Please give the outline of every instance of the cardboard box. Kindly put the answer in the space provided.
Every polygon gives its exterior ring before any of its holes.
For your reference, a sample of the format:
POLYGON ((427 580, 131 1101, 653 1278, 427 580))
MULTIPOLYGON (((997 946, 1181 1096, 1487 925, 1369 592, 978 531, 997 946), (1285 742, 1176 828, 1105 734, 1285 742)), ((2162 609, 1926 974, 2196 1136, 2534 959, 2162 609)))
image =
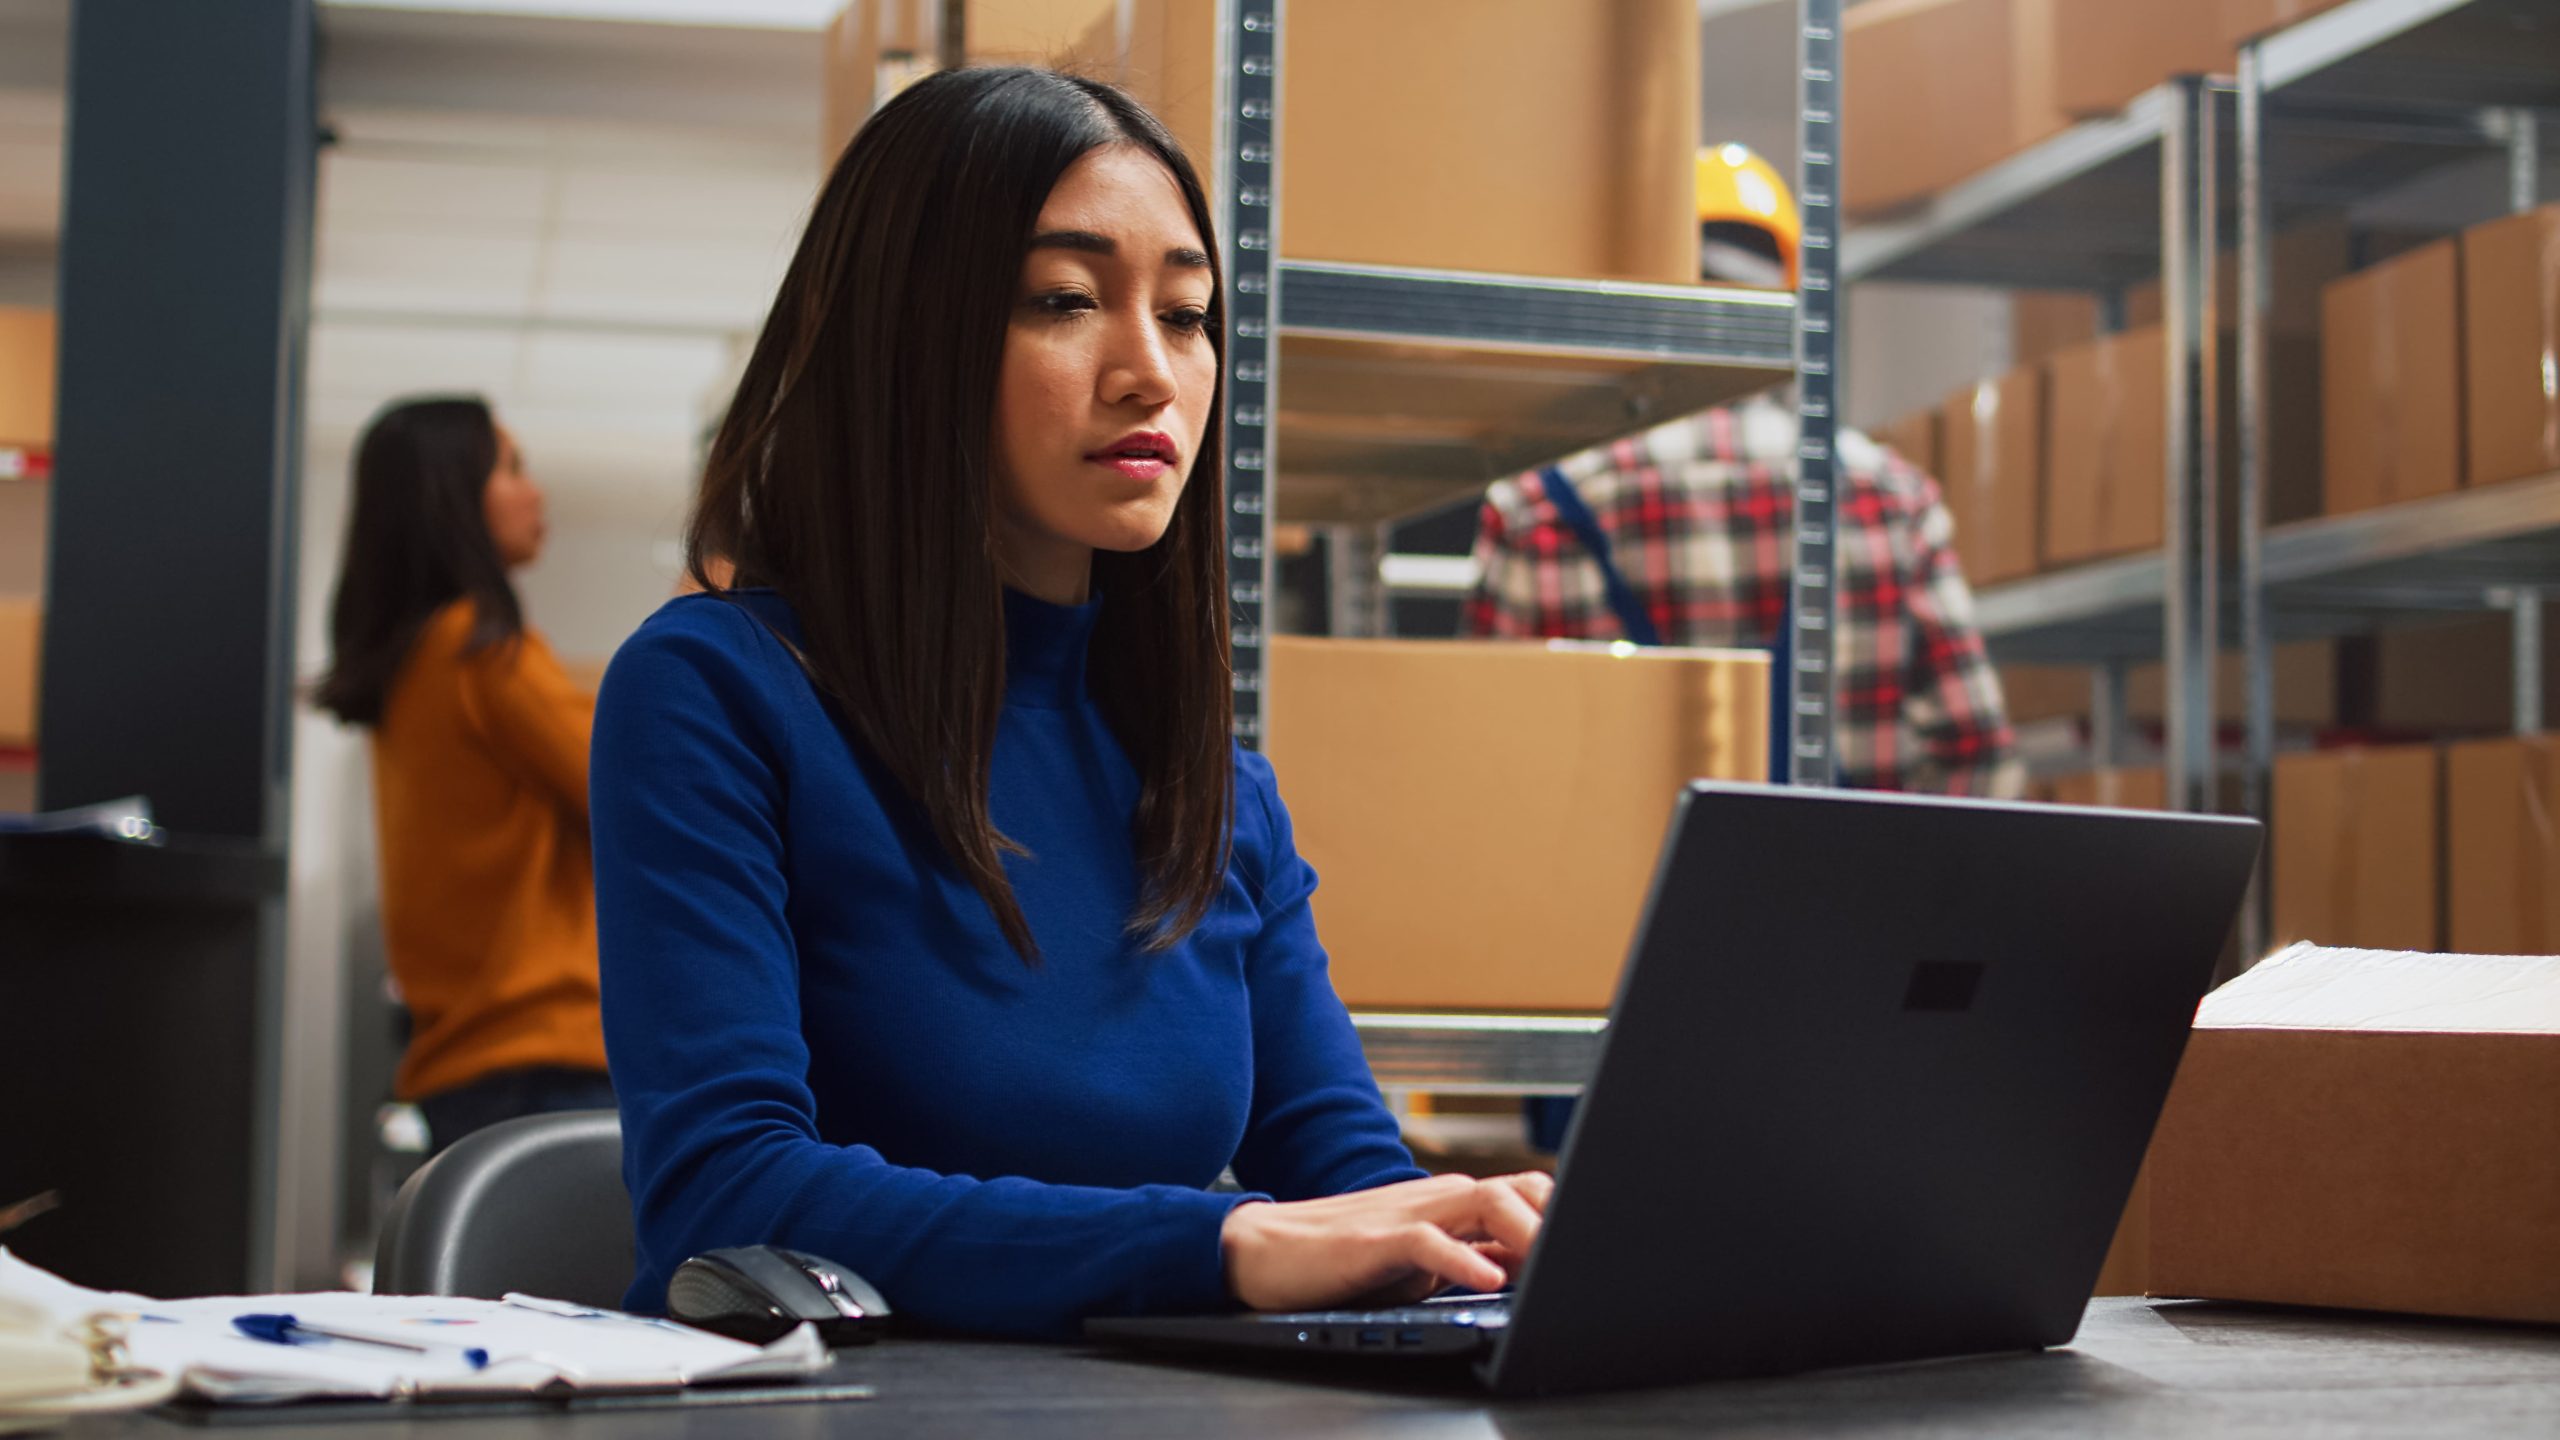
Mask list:
POLYGON ((1956 393, 1943 406, 1941 483, 1954 524, 1954 543, 1968 583, 1976 589, 2032 575, 2040 568, 2040 485, 2045 407, 2045 373, 2041 366, 2029 366, 1956 393))
MULTIPOLYGON (((1282 243, 1292 258, 1689 283, 1698 281, 1694 170, 1701 123, 1698 12, 1688 0, 1603 0, 1561 7, 1546 0, 1400 0, 1392 6, 1312 5, 1291 10, 1287 29, 1289 102, 1283 111, 1287 196, 1282 243)), ((1195 0, 1204 22, 1215 6, 1195 0)))
MULTIPOLYGON (((964 40, 971 63, 998 65, 1048 65, 1092 57, 1088 49, 1103 25, 1117 30, 1119 6, 1112 0, 966 0, 964 40)), ((1115 81, 1117 77, 1104 72, 1096 78, 1115 81)))
POLYGON ((1322 879, 1313 906, 1338 993, 1351 1006, 1593 1012, 1610 1004, 1678 791, 1692 778, 1763 779, 1768 759, 1769 669, 1764 653, 1459 642, 1281 639, 1272 642, 1269 749, 1302 851, 1322 879))
POLYGON ((2222 0, 2146 0, 2138 5, 2119 0, 2053 0, 2051 78, 2053 102, 2062 113, 2077 117, 2114 115, 2139 94, 2177 74, 2230 74, 2237 60, 2231 43, 2223 37, 2222 0))
POLYGON ((2277 757, 2272 781, 2271 894, 2275 941, 2384 949, 2433 950, 2441 944, 2440 855, 2443 797, 2440 753, 2431 746, 2339 750, 2277 757))
POLYGON ((2053 804, 2147 810, 2167 809, 2166 772, 2154 767, 2099 770, 2057 777, 2053 783, 2053 804))
MULTIPOLYGON (((2336 641, 2301 641, 2276 646, 2273 654, 2275 717, 2280 727, 2317 728, 2338 724, 2340 665, 2336 641)), ((2093 714, 2093 670, 2084 666, 2010 664, 1999 667, 2005 702, 2013 724, 2060 718, 2086 718, 2093 714)), ((2165 672, 2157 663, 2134 667, 2128 674, 2126 692, 2127 717, 2136 723, 2157 723, 2165 715, 2165 672)), ((2244 719, 2243 664, 2237 652, 2226 652, 2218 658, 2215 695, 2218 718, 2230 724, 2244 719)))
POLYGON ((874 0, 882 9, 878 25, 878 44, 884 56, 929 56, 938 38, 940 0, 874 0))
POLYGON ((2052 104, 2052 0, 1870 0, 1847 10, 1843 23, 1843 66, 1850 79, 1843 98, 1843 212, 1855 220, 1915 203, 2064 129, 2068 120, 2052 104))
POLYGON ((2461 236, 2467 483, 2488 484, 2560 470, 2560 396, 2551 382, 2555 335, 2560 335, 2560 206, 2547 206, 2474 228, 2461 236))
POLYGON ((1870 437, 1934 479, 1942 478, 1942 441, 1940 412, 1930 408, 1872 428, 1869 432, 1870 437))
MULTIPOLYGON (((2273 654, 2275 717, 2279 725, 2315 728, 2337 723, 2339 691, 2339 660, 2337 643, 2332 641, 2304 641, 2275 646, 2273 654)), ((2245 665, 2239 652, 2223 652, 2217 659, 2214 696, 2218 720, 2237 724, 2245 719, 2245 665)), ((2127 680, 2129 714, 2140 720, 2158 720, 2166 715, 2166 674, 2162 665, 2148 664, 2134 668, 2127 680)))
POLYGON ((2021 365, 2047 359, 2059 350, 2093 340, 2103 333, 2098 297, 2082 292, 2019 291, 2010 293, 2010 360, 2021 365))
POLYGON ((2459 249, 2447 239, 2331 283, 2324 291, 2321 363, 2323 434, 2323 507, 2328 514, 2347 513, 2456 490, 2463 482, 2459 249))
POLYGON ((2098 338, 2056 353, 2049 363, 2048 418, 2044 469, 2043 554, 2046 563, 2058 566, 2160 547, 2165 527, 2166 413, 2165 333, 2155 326, 2098 338))
MULTIPOLYGON (((2275 337, 2317 340, 2322 322, 2323 291, 2329 283, 2354 271, 2358 262, 2356 237, 2341 215, 2299 222, 2276 232, 2270 243, 2274 290, 2268 309, 2269 332, 2275 337)), ((2237 324, 2239 268, 2236 249, 2220 251, 2216 264, 2216 315, 2225 330, 2237 324)), ((2160 324, 2164 317, 2161 283, 2152 279, 2125 290, 2126 328, 2160 324)))
POLYGON ((0 596, 0 748, 32 747, 36 741, 42 610, 34 597, 0 596))
POLYGON ((822 175, 829 172, 858 129, 868 120, 880 101, 878 90, 882 54, 880 48, 883 0, 853 0, 829 26, 822 43, 822 109, 819 141, 822 175))
POLYGON ((54 432, 56 343, 55 317, 51 310, 0 307, 0 445, 51 448, 54 432))
MULTIPOLYGON (((2266 517, 2271 526, 2312 518, 2321 513, 2323 450, 2320 349, 2317 337, 2274 334, 2268 340, 2266 517)), ((2238 433, 2237 416, 2238 374, 2235 337, 2226 332, 2220 356, 2220 414, 2225 417, 2217 453, 2226 517, 2237 516, 2238 433)), ((2236 519, 2226 519, 2225 535, 2236 535, 2236 519)))
POLYGON ((2092 1293, 2097 1296, 2147 1294, 2149 1287, 2149 1167, 2147 1159, 2138 1175, 2092 1293))
POLYGON ((2205 999, 2150 1154, 2150 1288, 2156 1294, 2547 1323, 2560 1322, 2560 959, 2361 954, 2301 948, 2266 960, 2205 999))
MULTIPOLYGON (((2384 730, 2474 736, 2512 731, 2514 673, 2511 617, 2491 612, 2436 624, 2387 630, 2370 640, 2371 673, 2356 706, 2342 716, 2345 721, 2384 730)), ((2544 714, 2560 716, 2560 622, 2547 604, 2543 642, 2544 714)))
MULTIPOLYGON (((1289 258, 1678 284, 1698 281, 1693 179, 1701 120, 1697 8, 1687 0, 1601 0, 1566 6, 1543 0, 1401 0, 1393 6, 1313 5, 1290 12, 1283 42, 1288 95, 1281 119, 1288 188, 1281 243, 1289 258)), ((965 39, 971 62, 1052 64, 1126 87, 1168 125, 1215 194, 1216 0, 969 0, 965 39)), ((922 25, 883 15, 884 0, 858 0, 829 36, 828 136, 845 135, 869 113, 880 56, 922 25)))
POLYGON ((2452 949, 2476 954, 2560 954, 2560 815, 2560 741, 2548 735, 2472 742, 2451 746, 2447 754, 2447 807, 2448 943, 2452 949))
POLYGON ((2335 7, 2345 0, 2220 0, 2220 35, 2224 42, 2235 47, 2241 43, 2272 32, 2335 7))
POLYGON ((2015 727, 2051 720, 2085 718, 2093 712, 2093 672, 2082 666, 2011 663, 1997 666, 2005 715, 2015 727))

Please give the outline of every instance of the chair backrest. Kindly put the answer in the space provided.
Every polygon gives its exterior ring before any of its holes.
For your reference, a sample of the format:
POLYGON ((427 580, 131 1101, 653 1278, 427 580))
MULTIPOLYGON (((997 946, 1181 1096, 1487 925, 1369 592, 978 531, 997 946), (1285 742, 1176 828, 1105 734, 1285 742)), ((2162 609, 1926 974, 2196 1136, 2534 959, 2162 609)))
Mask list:
POLYGON ((377 1247, 375 1293, 501 1297, 509 1291, 618 1309, 636 1268, 629 1202, 621 1176, 621 1138, 614 1110, 538 1114, 495 1124, 463 1138, 411 1176, 390 1209, 377 1247))

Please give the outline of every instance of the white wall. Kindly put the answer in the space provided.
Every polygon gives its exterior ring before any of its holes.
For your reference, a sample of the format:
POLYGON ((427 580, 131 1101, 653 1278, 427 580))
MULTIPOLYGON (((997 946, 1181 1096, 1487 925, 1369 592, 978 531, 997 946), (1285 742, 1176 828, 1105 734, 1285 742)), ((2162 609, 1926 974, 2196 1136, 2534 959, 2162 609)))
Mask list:
MULTIPOLYGON (((294 726, 284 999, 281 1023, 285 1059, 280 1122, 278 1210, 280 1285, 336 1286, 340 1137, 347 1102, 344 1031, 349 950, 379 904, 367 752, 362 732, 342 727, 323 712, 297 702, 294 726)), ((341 444, 305 444, 294 666, 298 692, 325 670, 328 659, 328 603, 348 497, 347 452, 341 444)))
POLYGON ((1845 364, 1841 413, 1852 425, 1879 424, 1940 403, 1948 394, 1979 379, 2005 372, 2012 364, 2011 304, 2005 293, 1967 287, 1915 284, 1865 283, 1850 289, 1845 314, 1845 364))
MULTIPOLYGON (((331 9, 323 10, 323 111, 340 140, 322 156, 306 413, 297 669, 307 679, 327 664, 326 617, 348 500, 348 457, 364 424, 384 402, 423 390, 480 392, 516 434, 549 501, 550 541, 541 562, 517 578, 529 620, 568 659, 604 659, 673 589, 668 553, 690 492, 698 437, 742 336, 759 324, 818 176, 818 35, 331 9)), ((372 1064, 350 1046, 379 1046, 378 881, 366 739, 305 708, 297 717, 288 931, 282 1220, 289 1285, 338 1284, 338 1237, 364 1217, 340 1215, 342 1178, 367 1156, 372 1064)))
POLYGON ((575 661, 606 660, 632 631, 675 592, 678 566, 672 563, 674 523, 660 527, 556 529, 540 562, 516 577, 528 619, 564 659, 575 661))

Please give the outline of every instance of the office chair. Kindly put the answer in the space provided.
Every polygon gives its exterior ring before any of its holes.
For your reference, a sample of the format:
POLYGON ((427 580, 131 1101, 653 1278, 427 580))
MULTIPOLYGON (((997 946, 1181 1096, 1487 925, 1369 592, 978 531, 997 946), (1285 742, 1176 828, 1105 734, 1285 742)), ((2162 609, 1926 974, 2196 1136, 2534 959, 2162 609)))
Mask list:
POLYGON ((386 1218, 376 1255, 375 1292, 500 1298, 509 1291, 618 1309, 635 1270, 630 1206, 620 1172, 621 1142, 616 1111, 599 1110, 537 1115, 508 1120, 466 1136, 415 1173, 401 1189, 386 1218))

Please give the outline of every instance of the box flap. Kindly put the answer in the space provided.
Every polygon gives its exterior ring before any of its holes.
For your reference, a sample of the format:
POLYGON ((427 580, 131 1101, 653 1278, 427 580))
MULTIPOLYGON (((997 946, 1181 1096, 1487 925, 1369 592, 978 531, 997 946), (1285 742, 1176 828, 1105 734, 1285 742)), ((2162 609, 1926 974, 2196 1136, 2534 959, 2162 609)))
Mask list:
POLYGON ((2206 996, 2195 1020, 2198 1028, 2282 1028, 2349 1031, 2560 1034, 2560 957, 2477 956, 2325 948, 2304 942, 2278 953, 2206 996))

